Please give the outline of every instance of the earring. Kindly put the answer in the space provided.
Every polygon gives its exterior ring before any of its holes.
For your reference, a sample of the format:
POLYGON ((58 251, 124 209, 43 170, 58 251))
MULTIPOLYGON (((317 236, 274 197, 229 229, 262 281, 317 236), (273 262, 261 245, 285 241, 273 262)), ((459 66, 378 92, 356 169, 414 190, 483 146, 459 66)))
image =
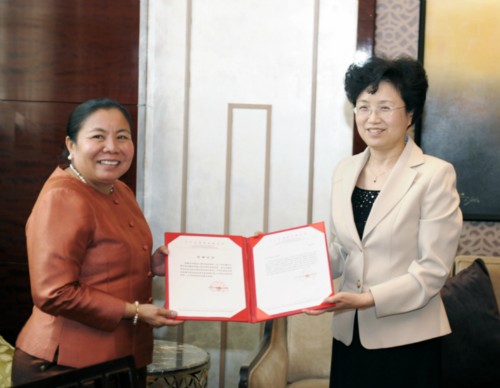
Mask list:
POLYGON ((69 158, 67 159, 71 161, 72 159, 72 155, 70 153, 67 158, 69 158))

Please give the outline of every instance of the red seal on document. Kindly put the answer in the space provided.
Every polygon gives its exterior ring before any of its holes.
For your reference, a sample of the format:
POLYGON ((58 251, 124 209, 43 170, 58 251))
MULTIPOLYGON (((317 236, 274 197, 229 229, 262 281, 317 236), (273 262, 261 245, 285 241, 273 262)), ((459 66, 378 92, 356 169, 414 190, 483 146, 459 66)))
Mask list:
POLYGON ((210 291, 215 292, 226 292, 229 288, 224 282, 220 281, 216 281, 209 285, 209 287, 210 291))

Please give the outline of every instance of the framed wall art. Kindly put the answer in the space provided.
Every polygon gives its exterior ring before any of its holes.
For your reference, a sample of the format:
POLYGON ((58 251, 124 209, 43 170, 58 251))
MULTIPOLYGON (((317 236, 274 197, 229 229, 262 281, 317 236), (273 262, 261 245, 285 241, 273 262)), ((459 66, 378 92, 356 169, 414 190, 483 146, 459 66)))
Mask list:
POLYGON ((423 119, 416 127, 415 137, 425 153, 439 157, 452 163, 457 171, 457 185, 461 198, 461 207, 465 220, 500 221, 500 44, 500 25, 497 20, 500 13, 500 0, 421 0, 419 58, 428 72, 429 88, 423 119))

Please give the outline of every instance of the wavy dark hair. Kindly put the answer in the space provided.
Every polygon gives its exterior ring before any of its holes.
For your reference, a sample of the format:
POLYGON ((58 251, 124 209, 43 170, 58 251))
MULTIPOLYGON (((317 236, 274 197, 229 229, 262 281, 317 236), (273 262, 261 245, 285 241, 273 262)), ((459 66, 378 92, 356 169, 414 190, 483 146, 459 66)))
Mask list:
POLYGON ((377 92, 380 82, 385 81, 390 83, 398 90, 405 104, 407 113, 413 112, 411 126, 421 118, 426 98, 428 87, 428 81, 426 72, 421 63, 413 58, 403 57, 393 60, 380 57, 372 57, 360 64, 351 64, 346 72, 344 86, 347 98, 354 106, 360 94, 365 90, 369 93, 373 94, 377 92))
MULTIPOLYGON (((66 135, 74 142, 76 142, 78 134, 86 119, 96 111, 102 109, 106 110, 113 109, 118 109, 123 115, 132 129, 132 122, 130 114, 124 106, 115 100, 108 98, 98 98, 94 99, 88 100, 79 105, 73 110, 68 119, 66 127, 66 135)), ((68 160, 69 152, 65 146, 61 156, 63 160, 68 160)))

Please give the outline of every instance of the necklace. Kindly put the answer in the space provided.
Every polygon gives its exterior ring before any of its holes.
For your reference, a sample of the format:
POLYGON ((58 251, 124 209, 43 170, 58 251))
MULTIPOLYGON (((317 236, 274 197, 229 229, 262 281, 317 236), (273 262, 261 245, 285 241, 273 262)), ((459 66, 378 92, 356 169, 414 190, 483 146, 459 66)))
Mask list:
MULTIPOLYGON (((74 173, 84 184, 88 184, 88 182, 86 180, 73 165, 71 162, 69 165, 69 167, 74 173)), ((114 192, 114 185, 112 185, 109 191, 109 195, 110 194, 114 192)))
POLYGON ((377 183, 379 177, 380 177, 384 175, 389 172, 392 168, 392 167, 379 174, 375 174, 373 169, 368 167, 366 169, 366 173, 374 178, 372 178, 373 183, 377 183))
POLYGON ((75 174, 83 183, 88 184, 86 180, 85 179, 73 165, 71 162, 69 165, 70 168, 75 174))
MULTIPOLYGON (((401 153, 383 158, 379 158, 381 162, 377 163, 371 160, 371 154, 369 160, 366 166, 366 173, 373 176, 372 182, 377 184, 378 179, 386 174, 391 171, 396 163, 398 158, 401 153), (380 167, 385 167, 390 166, 386 170, 381 173, 376 174, 376 170, 373 169, 373 164, 379 164, 380 167)), ((405 137, 405 144, 407 140, 405 137)))
POLYGON ((372 174, 374 178, 373 179, 373 183, 376 183, 379 177, 380 177, 387 173, 390 170, 387 170, 382 173, 377 175, 373 174, 372 174))

